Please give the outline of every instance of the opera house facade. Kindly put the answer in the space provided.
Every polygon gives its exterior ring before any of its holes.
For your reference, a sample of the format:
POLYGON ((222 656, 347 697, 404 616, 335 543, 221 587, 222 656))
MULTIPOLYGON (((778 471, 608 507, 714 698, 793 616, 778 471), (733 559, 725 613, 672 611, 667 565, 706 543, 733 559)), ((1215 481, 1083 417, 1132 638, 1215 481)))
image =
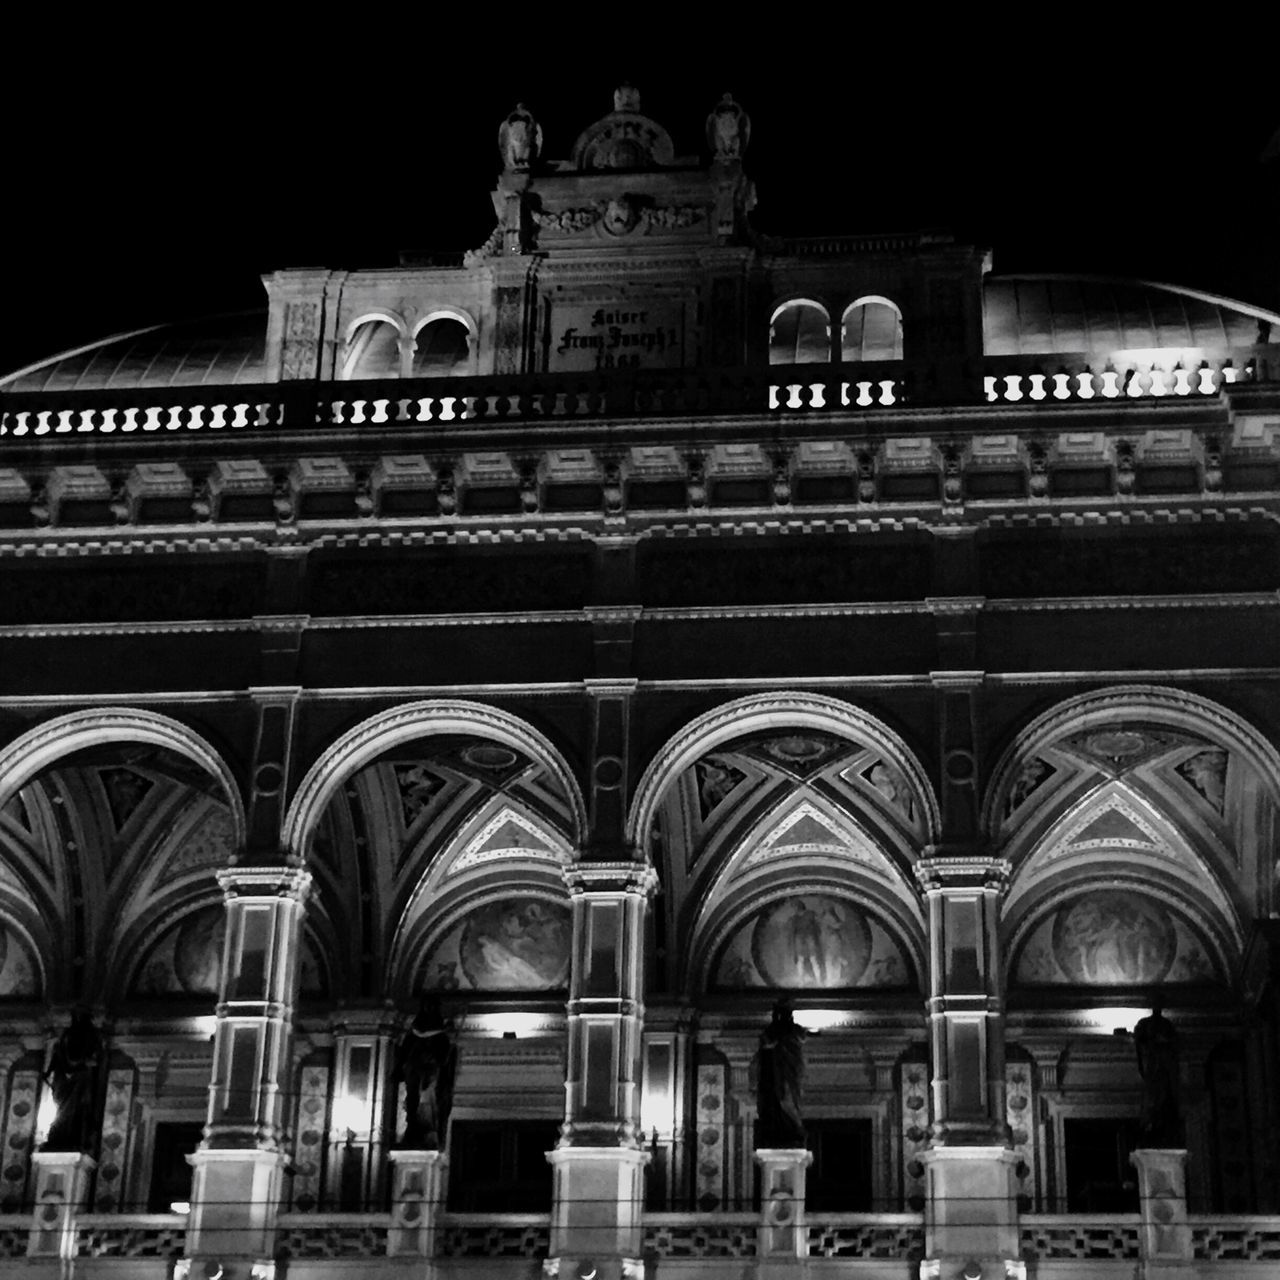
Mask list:
POLYGON ((414 256, 371 270, 285 269, 265 277, 266 310, 114 336, 0 377, 0 1271, 15 1278, 711 1277, 1266 1277, 1280 1265, 1280 315, 1173 285, 1082 276, 998 275, 987 250, 935 232, 781 241, 752 228, 750 117, 728 94, 711 109, 698 155, 684 156, 630 87, 568 147, 519 106, 500 124, 492 235, 466 256, 414 256))

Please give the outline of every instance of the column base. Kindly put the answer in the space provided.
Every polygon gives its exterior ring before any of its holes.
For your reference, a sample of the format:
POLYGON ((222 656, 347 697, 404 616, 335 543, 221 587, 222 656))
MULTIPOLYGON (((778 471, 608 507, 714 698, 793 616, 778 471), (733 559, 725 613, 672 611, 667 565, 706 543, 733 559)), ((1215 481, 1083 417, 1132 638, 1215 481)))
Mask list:
POLYGON ((550 1238, 550 1257, 544 1262, 544 1275, 565 1280, 578 1280, 595 1272, 595 1280, 640 1280, 644 1274, 641 1243, 644 1194, 643 1175, 648 1153, 632 1147, 558 1147, 546 1155, 553 1168, 554 1196, 550 1238))
POLYGON ((275 1223, 282 1193, 285 1156, 282 1152, 251 1149, 200 1149, 188 1158, 193 1168, 191 1208, 187 1237, 187 1256, 175 1263, 174 1280, 199 1280, 221 1268, 221 1280, 274 1280, 276 1269, 274 1261, 275 1223))
POLYGON ((920 1269, 921 1280, 1022 1280, 1026 1266, 1021 1260, 1014 1174, 1015 1153, 1005 1146, 983 1146, 937 1146, 921 1154, 926 1168, 925 1256, 920 1269))

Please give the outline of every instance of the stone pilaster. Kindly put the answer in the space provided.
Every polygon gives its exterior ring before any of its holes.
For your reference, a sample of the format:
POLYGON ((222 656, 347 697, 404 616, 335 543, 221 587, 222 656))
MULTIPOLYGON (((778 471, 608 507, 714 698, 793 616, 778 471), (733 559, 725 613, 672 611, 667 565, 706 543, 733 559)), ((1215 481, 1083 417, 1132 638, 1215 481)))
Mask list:
POLYGON ((280 1206, 286 1153, 283 1144, 283 1106, 291 1064, 292 1018, 297 989, 300 927, 310 874, 295 867, 237 867, 217 873, 226 901, 227 921, 222 983, 214 1041, 214 1062, 204 1142, 190 1159, 194 1169, 186 1263, 192 1275, 211 1264, 222 1265, 227 1280, 272 1280, 275 1219, 280 1206))
POLYGON ((1192 1245, 1186 1197, 1186 1171, 1187 1153, 1185 1149, 1137 1149, 1129 1158, 1138 1175, 1139 1203, 1142 1222, 1142 1275, 1145 1280, 1173 1280, 1190 1275, 1192 1270, 1192 1245))
POLYGON ((438 1215, 443 1203, 447 1179, 448 1157, 443 1150, 396 1150, 389 1153, 392 1175, 392 1210, 388 1241, 388 1254, 392 1256, 414 1256, 429 1260, 434 1256, 438 1215))
POLYGON ((594 1268, 600 1280, 643 1275, 640 1253, 645 1153, 640 1125, 640 1083, 643 1018, 643 944, 647 900, 657 880, 652 868, 633 863, 579 863, 565 871, 573 908, 573 959, 567 1021, 568 1055, 565 1120, 559 1147, 548 1155, 554 1169, 554 1194, 548 1274, 570 1279, 594 1268))
POLYGON ((930 1149, 922 1155, 926 1171, 926 1244, 922 1275, 948 1275, 956 1264, 989 1280, 1005 1280, 1019 1255, 1014 1160, 1005 1121, 1005 1081, 1003 976, 999 942, 999 904, 1007 886, 1007 863, 987 857, 922 858, 915 871, 927 902, 930 942, 928 1015, 934 1116, 930 1149))
POLYGON ((760 1167, 761 1211, 757 1248, 760 1276, 799 1274, 807 1253, 807 1237, 805 1217, 806 1171, 813 1158, 806 1148, 762 1148, 755 1151, 755 1160, 760 1167))
POLYGON ((87 1206, 91 1178, 97 1163, 90 1156, 74 1151, 39 1151, 33 1157, 35 1172, 35 1210, 28 1245, 28 1257, 57 1257, 65 1269, 74 1263, 76 1245, 76 1218, 87 1206))
POLYGON ((335 1030, 333 1090, 327 1168, 326 1205, 345 1211, 360 1211, 380 1207, 385 1196, 384 1150, 395 1134, 395 1092, 390 1080, 394 1030, 372 1011, 364 1017, 348 1010, 335 1030))

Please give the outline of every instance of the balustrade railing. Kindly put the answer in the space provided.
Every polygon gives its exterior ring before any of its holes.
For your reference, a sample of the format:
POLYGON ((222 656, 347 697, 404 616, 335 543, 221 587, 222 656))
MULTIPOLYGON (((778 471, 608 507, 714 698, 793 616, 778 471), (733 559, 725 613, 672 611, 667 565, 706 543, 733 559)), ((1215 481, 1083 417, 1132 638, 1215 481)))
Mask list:
POLYGON ((322 1214, 285 1213, 278 1216, 275 1251, 277 1258, 307 1259, 327 1259, 369 1257, 380 1257, 387 1254, 391 1215, 387 1213, 342 1213, 326 1212, 322 1214))
POLYGON ((847 1258, 901 1260, 914 1261, 924 1257, 924 1228, 922 1214, 901 1213, 897 1214, 829 1214, 818 1217, 810 1214, 807 1221, 807 1253, 810 1258, 847 1258))
POLYGON ((542 1259, 548 1255, 550 1238, 549 1215, 470 1213, 446 1213, 440 1214, 437 1220, 436 1256, 446 1258, 511 1258, 542 1259))
POLYGON ((1276 1264, 1275 1272, 1280 1275, 1280 1216, 1193 1215, 1189 1216, 1193 1259, 1199 1261, 1216 1262, 1220 1261, 1265 1262, 1276 1264))
POLYGON ((1280 348, 1274 345, 1241 349, 1194 368, 1092 368, 1083 354, 987 358, 979 366, 911 361, 613 372, 605 374, 549 374, 339 382, 284 382, 251 386, 118 389, 58 392, 0 392, 0 439, 29 440, 93 435, 132 439, 190 433, 267 433, 334 428, 428 426, 444 428, 604 418, 696 417, 722 414, 868 412, 918 405, 1001 403, 1029 405, 1207 396, 1238 383, 1280 381, 1280 348))
POLYGON ((1023 1214, 1020 1219, 1020 1245, 1022 1259, 1029 1260, 1071 1259, 1138 1259, 1141 1254, 1142 1219, 1139 1214, 1111 1215, 1045 1215, 1023 1214))
POLYGON ((75 1223, 75 1252, 77 1257, 92 1258, 174 1258, 182 1256, 185 1246, 187 1227, 187 1216, 176 1214, 79 1214, 75 1223))
POLYGON ((758 1212, 698 1213, 674 1213, 652 1212, 645 1215, 642 1243, 643 1254, 647 1257, 662 1259, 755 1258, 760 1217, 758 1212))

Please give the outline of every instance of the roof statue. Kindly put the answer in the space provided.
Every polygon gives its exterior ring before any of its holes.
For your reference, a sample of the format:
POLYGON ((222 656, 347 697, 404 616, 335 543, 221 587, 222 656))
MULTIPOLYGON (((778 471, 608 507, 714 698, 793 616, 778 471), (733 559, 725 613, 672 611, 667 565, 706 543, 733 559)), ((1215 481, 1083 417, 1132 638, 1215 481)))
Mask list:
POLYGON ((614 91, 614 112, 621 112, 640 113, 640 95, 639 90, 626 81, 614 91))
POLYGON ((726 92, 706 120, 706 133, 708 144, 716 161, 731 161, 740 160, 746 149, 750 139, 750 117, 742 107, 735 102, 731 93, 726 92))
POLYGON ((541 127, 525 104, 520 102, 499 126, 498 144, 503 163, 504 170, 526 171, 533 167, 541 155, 543 136, 541 127))

